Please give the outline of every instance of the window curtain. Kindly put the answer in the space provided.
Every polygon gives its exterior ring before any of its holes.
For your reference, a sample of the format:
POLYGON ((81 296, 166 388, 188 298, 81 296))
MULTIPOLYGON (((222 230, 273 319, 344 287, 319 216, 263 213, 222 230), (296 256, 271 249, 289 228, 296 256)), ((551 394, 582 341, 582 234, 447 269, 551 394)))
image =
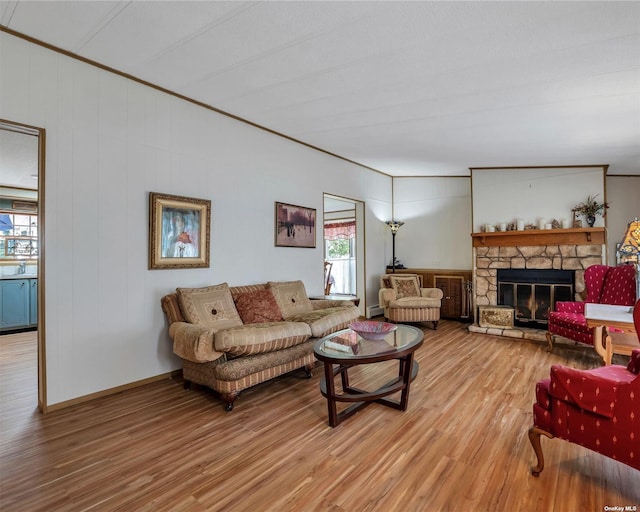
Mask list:
POLYGON ((356 226, 355 219, 351 221, 345 221, 333 223, 325 223, 324 228, 324 240, 350 239, 356 238, 356 226))

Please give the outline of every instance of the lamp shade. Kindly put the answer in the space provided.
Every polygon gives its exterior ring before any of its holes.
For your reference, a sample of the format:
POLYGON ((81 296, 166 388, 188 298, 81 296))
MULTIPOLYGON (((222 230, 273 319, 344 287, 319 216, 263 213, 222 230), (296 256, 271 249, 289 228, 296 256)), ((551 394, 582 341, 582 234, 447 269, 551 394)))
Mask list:
POLYGON ((618 248, 621 258, 627 261, 634 261, 638 262, 638 256, 640 253, 640 221, 636 218, 635 220, 630 222, 625 233, 623 240, 618 248))
POLYGON ((385 222, 387 226, 389 226, 391 230, 393 235, 395 235, 399 229, 404 223, 404 222, 392 220, 391 221, 387 221, 385 222))

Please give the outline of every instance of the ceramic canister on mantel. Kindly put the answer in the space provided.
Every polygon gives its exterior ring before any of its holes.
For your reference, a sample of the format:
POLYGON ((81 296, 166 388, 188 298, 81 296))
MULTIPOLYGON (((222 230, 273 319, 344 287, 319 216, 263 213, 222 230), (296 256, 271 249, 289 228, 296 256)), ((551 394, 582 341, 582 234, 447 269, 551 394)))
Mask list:
POLYGON ((523 219, 518 219, 520 218, 516 219, 516 226, 518 231, 523 231, 524 229, 525 224, 523 219))

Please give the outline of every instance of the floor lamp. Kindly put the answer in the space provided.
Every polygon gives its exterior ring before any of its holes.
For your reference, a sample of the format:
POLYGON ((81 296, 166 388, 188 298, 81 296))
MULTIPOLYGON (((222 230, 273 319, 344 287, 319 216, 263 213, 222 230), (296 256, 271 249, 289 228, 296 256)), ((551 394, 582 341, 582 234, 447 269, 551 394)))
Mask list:
POLYGON ((392 272, 395 273, 396 266, 395 249, 395 238, 397 233, 399 229, 404 223, 399 221, 392 220, 385 222, 387 226, 391 229, 392 235, 392 272))

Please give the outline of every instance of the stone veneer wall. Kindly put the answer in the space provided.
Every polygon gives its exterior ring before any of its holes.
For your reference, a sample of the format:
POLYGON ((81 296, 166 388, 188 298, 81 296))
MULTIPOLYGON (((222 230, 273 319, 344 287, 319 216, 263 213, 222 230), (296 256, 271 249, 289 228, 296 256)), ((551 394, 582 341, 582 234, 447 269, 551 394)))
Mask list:
POLYGON ((581 300, 581 296, 585 289, 584 280, 584 269, 592 265, 603 263, 602 245, 558 245, 536 246, 494 247, 475 247, 475 305, 497 305, 497 269, 542 269, 575 270, 575 295, 577 300, 581 300))

